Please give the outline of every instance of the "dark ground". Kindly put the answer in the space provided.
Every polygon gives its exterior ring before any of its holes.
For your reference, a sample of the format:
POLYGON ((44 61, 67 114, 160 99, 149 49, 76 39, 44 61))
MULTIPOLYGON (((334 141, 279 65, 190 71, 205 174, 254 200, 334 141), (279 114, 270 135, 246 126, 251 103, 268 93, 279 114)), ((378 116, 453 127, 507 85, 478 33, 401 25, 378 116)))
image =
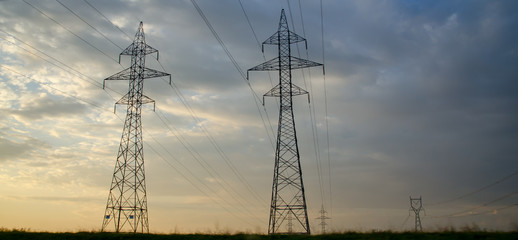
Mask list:
POLYGON ((22 239, 41 240, 92 240, 96 239, 105 240, 136 239, 141 240, 217 240, 225 239, 238 240, 266 240, 273 239, 284 240, 282 239, 291 240, 306 239, 310 240, 323 239, 333 240, 337 239, 362 240, 378 239, 385 240, 400 240, 419 239, 442 240, 463 239, 467 240, 475 239, 480 240, 484 239, 513 240, 518 239, 518 232, 436 232, 424 233, 404 232, 400 233, 392 232, 384 232, 358 233, 354 232, 337 234, 317 235, 306 236, 302 235, 274 235, 270 236, 266 235, 242 234, 228 235, 181 234, 141 234, 119 233, 106 233, 88 232, 66 233, 30 232, 13 230, 11 231, 4 231, 0 232, 0 240, 22 239))

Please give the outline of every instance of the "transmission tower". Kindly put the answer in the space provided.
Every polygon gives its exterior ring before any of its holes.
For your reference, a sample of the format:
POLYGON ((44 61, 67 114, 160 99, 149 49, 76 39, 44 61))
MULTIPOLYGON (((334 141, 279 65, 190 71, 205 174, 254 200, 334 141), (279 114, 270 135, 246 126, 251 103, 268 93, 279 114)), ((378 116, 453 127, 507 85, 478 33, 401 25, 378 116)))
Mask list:
POLYGON ((421 197, 417 198, 414 198, 410 197, 410 201, 411 209, 414 213, 415 215, 415 231, 422 231, 422 228, 420 216, 420 211, 424 209, 422 205, 422 199, 421 197))
POLYGON ((292 101, 293 96, 308 94, 308 92, 293 84, 291 70, 323 65, 322 64, 306 60, 291 56, 291 52, 290 45, 294 43, 305 42, 307 47, 306 39, 289 30, 286 17, 283 9, 281 14, 278 31, 262 43, 264 53, 264 44, 278 45, 278 57, 263 63, 248 70, 249 71, 279 71, 279 84, 262 96, 264 97, 280 97, 280 102, 274 172, 272 191, 268 234, 290 233, 310 234, 310 230, 307 211, 299 152, 297 141, 292 101), (288 225, 288 232, 281 231, 288 225))
POLYGON ((324 234, 326 233, 326 227, 327 225, 326 220, 332 218, 327 217, 327 211, 325 211, 323 204, 320 211, 320 216, 321 217, 315 218, 320 220, 320 224, 319 224, 321 227, 321 233, 324 234))
POLYGON ((149 232, 148 214, 145 179, 141 116, 141 108, 143 104, 150 103, 154 103, 154 101, 143 94, 143 85, 144 79, 165 76, 170 76, 170 74, 150 69, 145 67, 145 55, 156 53, 157 61, 158 59, 158 51, 146 44, 142 22, 141 21, 132 44, 125 49, 119 56, 119 63, 121 55, 127 55, 131 56, 131 66, 128 68, 105 79, 105 80, 129 80, 129 88, 128 93, 121 98, 115 105, 120 104, 127 105, 127 112, 116 162, 106 207, 101 231, 107 230, 113 226, 115 232, 149 232))

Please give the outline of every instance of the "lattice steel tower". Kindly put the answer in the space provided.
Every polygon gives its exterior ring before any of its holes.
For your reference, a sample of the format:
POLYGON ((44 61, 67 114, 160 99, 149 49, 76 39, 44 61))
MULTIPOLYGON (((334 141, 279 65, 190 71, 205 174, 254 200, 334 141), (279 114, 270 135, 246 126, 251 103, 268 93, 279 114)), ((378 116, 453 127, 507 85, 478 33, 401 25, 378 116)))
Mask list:
POLYGON ((279 116, 273 181, 270 212, 269 227, 268 234, 291 233, 310 234, 310 228, 308 218, 299 152, 297 141, 293 109, 292 97, 299 95, 308 94, 308 92, 293 84, 291 70, 322 65, 322 64, 306 60, 291 56, 291 52, 290 45, 294 43, 305 42, 307 47, 306 39, 289 30, 286 17, 283 9, 281 14, 278 31, 262 43, 264 53, 264 44, 278 45, 278 57, 250 69, 247 71, 279 71, 279 84, 262 96, 265 97, 279 97, 280 101, 279 116))
POLYGON ((417 198, 414 198, 410 197, 410 201, 411 209, 415 214, 415 231, 422 231, 422 228, 420 216, 420 211, 423 210, 422 202, 422 198, 421 197, 417 198))
POLYGON ((111 184, 110 191, 107 202, 101 231, 107 230, 113 226, 115 232, 149 232, 148 213, 145 179, 143 147, 141 116, 141 108, 143 104, 150 103, 154 103, 154 101, 143 94, 143 85, 144 79, 165 76, 170 76, 170 74, 150 69, 145 67, 145 55, 156 53, 158 61, 158 51, 146 44, 142 22, 141 21, 132 44, 125 49, 119 56, 119 62, 121 55, 127 55, 131 56, 131 66, 128 68, 105 79, 105 80, 129 80, 129 88, 128 93, 115 103, 120 104, 127 105, 127 113, 111 184))

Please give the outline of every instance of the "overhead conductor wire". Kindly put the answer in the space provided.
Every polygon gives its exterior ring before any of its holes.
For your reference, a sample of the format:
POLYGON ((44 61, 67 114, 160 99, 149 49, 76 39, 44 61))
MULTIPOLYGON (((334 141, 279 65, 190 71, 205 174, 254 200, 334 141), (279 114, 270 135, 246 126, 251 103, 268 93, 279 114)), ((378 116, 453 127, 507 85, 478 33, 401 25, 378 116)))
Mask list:
MULTIPOLYGON (((258 99, 259 97, 255 93, 246 79, 246 76, 243 71, 239 66, 234 58, 211 24, 201 9, 198 5, 195 0, 191 0, 191 2, 197 11, 204 21, 207 26, 211 31, 213 35, 219 43, 224 50, 227 55, 234 65, 236 69, 241 75, 242 77, 247 83, 254 95, 258 99)), ((257 198, 261 198, 259 196, 244 177, 235 170, 227 156, 222 152, 220 147, 215 143, 215 141, 211 135, 208 135, 209 139, 213 142, 218 152, 229 166, 236 176, 248 186, 251 191, 255 194, 257 198)), ((200 129, 204 130, 203 124, 200 129)), ((257 107, 257 101, 256 105, 257 107)))
MULTIPOLYGON (((246 75, 228 49, 222 40, 217 33, 208 19, 205 15, 202 10, 196 2, 195 0, 191 0, 191 2, 209 29, 229 58, 233 64, 236 69, 249 87, 251 91, 254 96, 254 100, 259 113, 261 116, 261 118, 266 129, 268 131, 267 127, 261 112, 258 101, 260 101, 260 97, 257 94, 252 88, 246 76, 246 75)), ((268 133, 268 137, 273 148, 275 146, 272 139, 268 133)), ((270 128, 272 128, 271 123, 270 124, 270 128)))
POLYGON ((89 26, 95 31, 98 33, 115 46, 121 50, 123 50, 124 49, 111 40, 105 35, 96 28, 82 18, 76 13, 75 12, 60 1, 58 0, 55 1, 57 2, 74 15, 79 19, 89 26))
MULTIPOLYGON (((315 100, 311 101, 308 101, 308 106, 309 110, 311 127, 312 131, 313 143, 315 151, 315 159, 317 167, 317 172, 319 185, 319 189, 322 203, 322 207, 325 202, 325 198, 323 182, 320 152, 320 149, 318 137, 318 132, 316 128, 316 119, 315 108, 311 106, 315 104, 315 100)), ((299 9, 300 13, 303 36, 305 39, 306 37, 305 29, 304 24, 304 20, 300 0, 299 3, 299 9)), ((288 7, 289 12, 293 30, 296 32, 294 20, 293 19, 293 15, 290 2, 286 0, 288 7)), ((309 67, 308 72, 310 93, 311 91, 313 94, 311 71, 309 67)), ((303 80, 305 88, 307 88, 306 78, 304 73, 304 69, 301 69, 302 73, 303 80)), ((299 57, 301 56, 299 47, 300 46, 296 45, 297 51, 299 57)), ((309 53, 306 47, 306 58, 309 59, 309 53)))
MULTIPOLYGON (((250 82, 246 78, 246 82, 255 98, 254 99, 256 106, 262 121, 270 142, 273 149, 275 149, 275 146, 272 139, 275 138, 270 136, 275 136, 275 132, 268 113, 264 104, 264 101, 263 104, 262 104, 266 119, 270 128, 267 127, 261 112, 258 102, 258 97, 254 90, 253 89, 250 82)), ((262 46, 259 40, 253 27, 246 11, 241 1, 242 0, 238 0, 244 15, 251 30, 255 39, 259 49, 262 49, 262 46)), ((271 75, 271 74, 268 70, 268 74, 270 82, 272 89, 274 85, 271 75)), ((264 62, 265 61, 266 63, 266 57, 264 51, 261 50, 264 62)))
POLYGON ((332 193, 332 182, 331 170, 330 147, 329 127, 328 118, 329 118, 328 111, 328 102, 326 82, 325 66, 325 52, 324 29, 324 24, 323 5, 323 1, 321 0, 320 1, 321 32, 322 46, 323 75, 324 91, 325 113, 326 136, 327 151, 328 169, 328 179, 329 189, 330 207, 329 212, 331 216, 331 223, 332 221, 332 212, 333 208, 332 193))
POLYGON ((132 38, 125 32, 116 25, 108 18, 103 14, 94 6, 89 2, 86 0, 82 0, 93 9, 106 20, 113 26, 119 30, 122 33, 130 40, 132 40, 132 38))
POLYGON ((484 186, 471 192, 469 192, 460 196, 456 197, 452 199, 447 200, 434 203, 430 204, 428 204, 429 206, 440 205, 448 203, 468 197, 483 191, 489 188, 505 181, 517 175, 518 175, 518 171, 516 171, 490 184, 484 186))
POLYGON ((81 40, 85 43, 99 52, 112 60, 117 63, 120 64, 117 60, 107 54, 87 41, 83 38, 78 35, 69 29, 67 28, 62 24, 57 21, 53 18, 48 15, 38 8, 31 4, 25 0, 22 0, 22 1, 36 10, 44 16, 55 23, 60 26, 67 31, 81 40))

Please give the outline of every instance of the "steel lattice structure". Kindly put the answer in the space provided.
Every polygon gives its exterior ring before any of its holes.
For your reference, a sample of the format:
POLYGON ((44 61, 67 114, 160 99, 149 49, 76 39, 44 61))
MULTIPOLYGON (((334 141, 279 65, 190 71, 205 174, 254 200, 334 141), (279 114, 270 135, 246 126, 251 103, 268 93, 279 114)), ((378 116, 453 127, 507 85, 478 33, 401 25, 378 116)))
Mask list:
POLYGON ((305 42, 307 47, 306 39, 290 31, 288 25, 286 17, 283 9, 281 13, 278 31, 262 43, 264 53, 264 44, 274 45, 278 45, 278 57, 263 63, 247 71, 279 71, 279 84, 262 96, 265 97, 280 97, 280 102, 274 172, 271 201, 269 225, 268 234, 293 233, 310 234, 310 228, 308 219, 306 202, 295 125, 292 97, 299 95, 308 94, 308 92, 292 83, 292 75, 291 70, 316 66, 321 66, 322 64, 306 60, 291 56, 291 49, 289 45, 300 42, 305 42))
POLYGON ((414 198, 410 197, 410 201, 411 209, 415 214, 415 231, 422 231, 422 228, 420 216, 420 211, 423 210, 422 202, 422 198, 421 197, 417 198, 414 198))
POLYGON ((155 102, 151 99, 143 94, 143 85, 144 79, 165 76, 170 76, 170 74, 150 69, 145 67, 145 55, 156 53, 157 61, 158 59, 158 51, 146 44, 142 22, 141 21, 132 44, 125 49, 119 56, 119 62, 121 55, 127 55, 131 56, 131 66, 124 70, 105 79, 105 80, 129 80, 129 88, 128 93, 121 98, 115 105, 120 104, 127 105, 127 112, 116 162, 106 207, 101 231, 107 230, 113 226, 115 232, 149 232, 148 212, 145 179, 143 147, 141 116, 141 109, 143 104, 155 102))

